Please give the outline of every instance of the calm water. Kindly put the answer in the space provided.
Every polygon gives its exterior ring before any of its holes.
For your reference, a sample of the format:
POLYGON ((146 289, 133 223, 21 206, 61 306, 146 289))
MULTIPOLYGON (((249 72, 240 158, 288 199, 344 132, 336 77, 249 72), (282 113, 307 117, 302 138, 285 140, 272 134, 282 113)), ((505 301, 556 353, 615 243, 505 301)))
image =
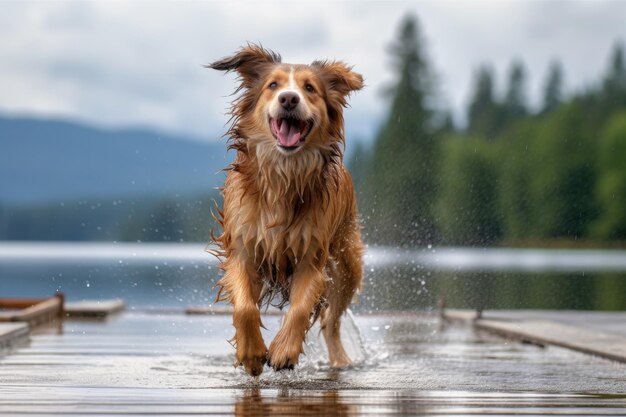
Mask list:
MULTIPOLYGON (((386 248, 370 248, 366 257, 366 282, 358 303, 353 309, 358 311, 421 310, 434 308, 441 297, 445 297, 448 306, 460 308, 524 308, 625 310, 626 303, 626 251, 604 250, 544 250, 437 248, 410 251, 386 248)), ((123 298, 134 308, 169 308, 211 304, 216 294, 213 287, 219 276, 215 258, 205 252, 206 247, 201 244, 53 243, 22 243, 0 242, 0 296, 46 296, 58 291, 64 292, 69 300, 113 298, 123 298)))

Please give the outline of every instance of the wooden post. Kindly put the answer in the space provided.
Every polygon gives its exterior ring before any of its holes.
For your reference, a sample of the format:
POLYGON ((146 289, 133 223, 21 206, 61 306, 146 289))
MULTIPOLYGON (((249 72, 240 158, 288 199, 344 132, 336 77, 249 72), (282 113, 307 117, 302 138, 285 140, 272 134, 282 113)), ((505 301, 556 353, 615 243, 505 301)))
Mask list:
POLYGON ((58 292, 54 295, 60 300, 60 308, 58 312, 58 317, 62 320, 65 316, 65 297, 63 292, 57 291, 58 292))

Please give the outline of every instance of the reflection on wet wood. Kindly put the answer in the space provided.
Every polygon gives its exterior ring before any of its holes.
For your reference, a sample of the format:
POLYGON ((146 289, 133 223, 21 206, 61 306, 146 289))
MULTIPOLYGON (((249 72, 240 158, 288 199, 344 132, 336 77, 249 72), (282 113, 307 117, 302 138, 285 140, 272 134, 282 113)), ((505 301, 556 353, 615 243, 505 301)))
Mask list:
MULTIPOLYGON (((322 391, 315 394, 286 389, 280 390, 274 395, 268 395, 258 388, 253 388, 244 390, 243 395, 238 396, 235 401, 234 415, 238 417, 251 416, 298 416, 302 415, 313 416, 346 416, 363 415, 358 413, 359 405, 344 401, 341 391, 322 391)), ((375 408, 377 404, 371 404, 371 408, 375 408)))

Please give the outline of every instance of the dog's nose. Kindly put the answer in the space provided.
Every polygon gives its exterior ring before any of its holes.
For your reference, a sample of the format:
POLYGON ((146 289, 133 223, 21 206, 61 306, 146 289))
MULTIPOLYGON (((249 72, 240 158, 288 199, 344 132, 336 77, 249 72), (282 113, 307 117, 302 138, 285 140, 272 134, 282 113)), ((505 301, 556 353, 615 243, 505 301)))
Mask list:
POLYGON ((278 100, 281 106, 286 110, 291 110, 297 106, 300 100, 299 94, 292 92, 284 92, 279 95, 278 100))

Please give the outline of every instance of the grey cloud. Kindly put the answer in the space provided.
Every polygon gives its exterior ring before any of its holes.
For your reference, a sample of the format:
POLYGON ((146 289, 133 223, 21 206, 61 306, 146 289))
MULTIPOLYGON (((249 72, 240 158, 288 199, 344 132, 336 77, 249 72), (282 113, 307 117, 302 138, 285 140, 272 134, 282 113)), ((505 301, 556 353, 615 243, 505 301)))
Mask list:
POLYGON ((616 38, 626 39, 625 2, 450 2, 446 1, 338 3, 331 8, 328 3, 272 2, 123 2, 19 2, 4 3, 0 23, 0 91, 22 92, 19 102, 6 95, 0 95, 0 108, 8 111, 57 113, 112 126, 135 124, 148 125, 202 137, 221 136, 228 117, 224 115, 233 87, 233 77, 205 70, 201 66, 232 52, 247 41, 259 42, 279 52, 290 62, 309 62, 316 58, 345 59, 364 74, 368 88, 353 96, 347 116, 349 134, 362 137, 372 136, 384 118, 386 100, 379 92, 395 78, 385 48, 394 38, 400 18, 410 11, 421 19, 429 55, 442 82, 441 97, 453 107, 458 120, 462 120, 473 71, 480 62, 490 62, 502 80, 512 57, 520 56, 530 73, 531 99, 537 100, 545 71, 551 59, 559 56, 564 64, 569 88, 575 89, 593 80, 605 67, 610 47, 616 38))
POLYGON ((94 20, 94 10, 92 6, 89 2, 75 2, 71 5, 58 3, 53 7, 46 14, 43 20, 43 24, 47 29, 55 31, 60 30, 66 31, 69 30, 77 31, 84 30, 89 30, 94 20))

